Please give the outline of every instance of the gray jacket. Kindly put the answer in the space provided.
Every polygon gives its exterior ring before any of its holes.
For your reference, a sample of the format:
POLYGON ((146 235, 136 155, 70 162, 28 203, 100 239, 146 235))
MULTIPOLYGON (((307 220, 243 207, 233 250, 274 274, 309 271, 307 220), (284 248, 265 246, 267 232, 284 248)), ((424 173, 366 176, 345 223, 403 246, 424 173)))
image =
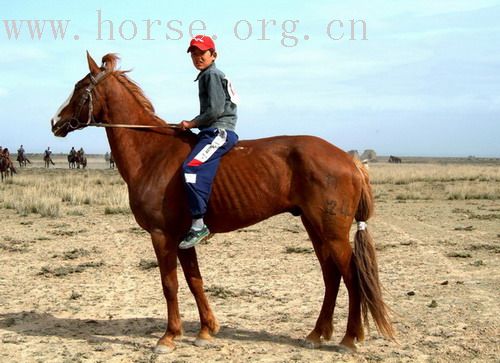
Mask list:
POLYGON ((235 130, 237 119, 237 96, 230 82, 222 71, 216 68, 215 62, 207 68, 199 73, 195 81, 198 81, 199 88, 200 110, 200 114, 193 119, 196 125, 199 129, 212 128, 219 128, 229 130, 235 130))

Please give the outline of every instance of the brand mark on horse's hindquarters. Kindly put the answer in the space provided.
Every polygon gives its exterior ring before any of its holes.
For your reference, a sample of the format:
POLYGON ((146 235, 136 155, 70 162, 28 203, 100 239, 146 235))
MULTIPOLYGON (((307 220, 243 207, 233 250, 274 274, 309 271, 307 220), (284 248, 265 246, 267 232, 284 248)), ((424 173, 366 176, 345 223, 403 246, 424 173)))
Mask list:
POLYGON ((335 210, 337 205, 337 202, 334 200, 327 200, 326 203, 325 214, 332 216, 335 216, 336 214, 335 210))

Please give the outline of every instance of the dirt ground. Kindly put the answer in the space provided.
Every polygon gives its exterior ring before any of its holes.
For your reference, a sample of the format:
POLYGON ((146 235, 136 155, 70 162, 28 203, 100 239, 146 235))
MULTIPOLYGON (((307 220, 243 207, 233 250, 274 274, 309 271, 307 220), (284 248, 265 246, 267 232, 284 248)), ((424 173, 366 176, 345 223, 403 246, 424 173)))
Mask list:
MULTIPOLYGON (((197 250, 208 296, 221 325, 221 330, 212 346, 200 348, 193 345, 199 322, 195 303, 179 270, 179 301, 185 332, 173 354, 158 356, 151 350, 165 329, 166 308, 152 246, 148 235, 138 228, 131 214, 104 214, 103 208, 90 205, 80 206, 84 213, 48 218, 33 214, 22 217, 15 210, 0 208, 0 362, 352 362, 498 362, 500 358, 499 258, 500 246, 499 200, 422 200, 394 198, 406 185, 374 185, 377 192, 376 215, 369 223, 378 251, 381 280, 385 288, 385 301, 392 308, 398 343, 383 340, 374 330, 370 331, 356 354, 341 353, 337 345, 345 332, 347 307, 345 289, 342 284, 334 316, 335 332, 332 341, 324 343, 320 349, 309 349, 303 345, 303 339, 313 327, 320 310, 323 294, 323 284, 318 262, 298 217, 281 215, 246 229, 216 236, 197 250)), ((9 193, 9 187, 0 192, 9 193)))

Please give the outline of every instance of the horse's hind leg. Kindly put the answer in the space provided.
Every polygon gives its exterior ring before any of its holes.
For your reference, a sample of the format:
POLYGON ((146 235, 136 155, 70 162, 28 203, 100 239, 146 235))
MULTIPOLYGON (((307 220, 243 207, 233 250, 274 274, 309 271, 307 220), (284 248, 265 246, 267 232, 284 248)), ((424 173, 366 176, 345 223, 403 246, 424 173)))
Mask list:
POLYGON ((360 288, 357 275, 357 269, 355 263, 353 251, 348 239, 348 233, 346 239, 333 240, 329 245, 334 260, 342 276, 345 285, 348 291, 349 307, 348 320, 346 332, 340 344, 352 350, 356 349, 355 340, 360 341, 364 340, 364 332, 361 317, 361 303, 360 288))
POLYGON ((361 321, 361 300, 357 275, 353 252, 349 239, 349 232, 351 224, 346 222, 345 217, 340 217, 335 215, 330 217, 327 224, 325 221, 320 221, 316 224, 312 224, 308 226, 307 222, 303 222, 307 230, 311 230, 321 236, 318 240, 321 246, 317 247, 318 242, 313 242, 315 246, 315 250, 320 250, 320 254, 317 253, 321 263, 325 280, 326 289, 330 284, 332 297, 331 302, 326 298, 328 290, 325 290, 325 299, 322 310, 317 325, 308 337, 309 341, 319 340, 318 334, 322 332, 321 327, 325 327, 326 318, 331 320, 339 287, 340 276, 342 276, 345 285, 348 291, 349 305, 348 322, 346 332, 340 344, 353 350, 356 350, 355 340, 360 341, 364 339, 364 333, 361 321), (326 276, 330 276, 330 278, 325 277, 325 269, 326 271, 326 276), (325 313, 322 317, 322 315, 325 308, 325 313))
POLYGON ((341 275, 327 250, 323 249, 323 244, 313 226, 306 218, 302 217, 303 223, 313 244, 315 252, 317 256, 321 266, 325 288, 324 298, 321 310, 314 328, 305 339, 314 347, 318 347, 321 343, 322 336, 326 340, 330 340, 333 333, 333 315, 340 284, 341 275))
POLYGON ((217 334, 219 330, 219 324, 211 309, 203 288, 203 282, 199 268, 195 248, 184 250, 178 250, 178 256, 187 282, 191 292, 195 298, 199 313, 201 326, 201 327, 194 345, 201 346, 208 344, 212 339, 211 334, 217 334))

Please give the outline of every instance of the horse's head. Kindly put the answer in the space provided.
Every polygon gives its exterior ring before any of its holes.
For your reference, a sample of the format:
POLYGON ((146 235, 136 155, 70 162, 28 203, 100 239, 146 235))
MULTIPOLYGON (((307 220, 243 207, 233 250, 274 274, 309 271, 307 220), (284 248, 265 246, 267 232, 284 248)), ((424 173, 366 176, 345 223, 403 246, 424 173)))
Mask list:
POLYGON ((90 72, 82 79, 76 83, 72 92, 68 98, 56 112, 53 118, 51 119, 52 131, 56 136, 64 137, 70 132, 74 130, 83 128, 96 120, 101 118, 104 108, 104 103, 105 95, 100 86, 104 83, 108 75, 112 73, 118 57, 113 54, 107 54, 102 58, 103 66, 99 67, 87 51, 87 59, 90 72))

